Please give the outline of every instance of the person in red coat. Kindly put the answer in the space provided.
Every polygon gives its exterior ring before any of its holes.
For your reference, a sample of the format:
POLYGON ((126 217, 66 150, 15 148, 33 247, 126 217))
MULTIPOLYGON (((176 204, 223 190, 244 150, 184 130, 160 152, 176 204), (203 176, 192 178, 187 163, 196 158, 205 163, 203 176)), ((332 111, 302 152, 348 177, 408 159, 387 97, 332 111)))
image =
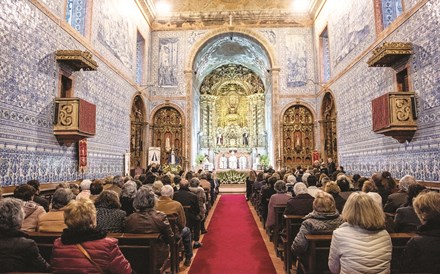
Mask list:
POLYGON ((96 209, 93 202, 88 199, 82 199, 78 200, 72 200, 66 207, 64 212, 65 216, 65 222, 68 228, 64 229, 61 237, 55 240, 53 249, 51 262, 54 273, 110 273, 127 274, 132 273, 131 265, 124 256, 119 248, 117 239, 106 237, 106 233, 96 228, 96 209), (88 259, 86 254, 89 254, 91 260, 88 259))

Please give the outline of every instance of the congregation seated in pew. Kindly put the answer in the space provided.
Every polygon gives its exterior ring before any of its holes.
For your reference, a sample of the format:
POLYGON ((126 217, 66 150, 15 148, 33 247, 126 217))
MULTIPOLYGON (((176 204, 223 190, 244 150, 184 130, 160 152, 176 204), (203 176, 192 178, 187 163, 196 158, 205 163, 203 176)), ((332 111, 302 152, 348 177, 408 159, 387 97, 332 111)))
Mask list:
POLYGON ((105 232, 96 228, 96 209, 92 201, 88 199, 80 199, 78 200, 72 200, 66 207, 64 211, 65 217, 65 222, 68 228, 64 230, 60 238, 56 239, 53 245, 51 264, 52 270, 57 273, 82 273, 86 269, 93 270, 99 273, 131 274, 132 270, 131 265, 124 256, 118 246, 118 242, 116 239, 107 237, 105 232))
POLYGON ((62 232, 67 226, 65 223, 64 211, 69 202, 74 199, 75 195, 73 193, 69 187, 69 189, 63 188, 58 188, 54 193, 52 197, 51 208, 49 212, 45 214, 40 215, 38 219, 38 232, 62 232))

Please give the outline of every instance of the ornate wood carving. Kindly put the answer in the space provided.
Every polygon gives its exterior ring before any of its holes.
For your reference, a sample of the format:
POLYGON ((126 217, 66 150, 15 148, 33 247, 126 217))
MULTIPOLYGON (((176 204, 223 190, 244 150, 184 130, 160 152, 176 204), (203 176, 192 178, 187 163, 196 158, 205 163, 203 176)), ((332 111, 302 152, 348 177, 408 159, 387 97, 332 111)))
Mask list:
POLYGON ((78 71, 81 69, 88 71, 91 70, 96 70, 98 66, 97 62, 93 58, 92 54, 88 51, 74 50, 57 50, 55 54, 55 59, 59 62, 64 64, 71 68, 74 71, 78 71))
POLYGON ((56 98, 56 115, 55 120, 54 133, 60 142, 70 145, 71 143, 82 139, 91 137, 95 135, 96 125, 96 106, 82 99, 74 97, 75 98, 56 98))
POLYGON ((144 130, 147 123, 145 122, 146 118, 144 103, 140 96, 136 96, 133 103, 130 117, 131 123, 131 131, 130 154, 130 165, 131 169, 135 169, 137 167, 142 165, 145 147, 144 142, 145 139, 144 130))
POLYGON ((332 158, 334 162, 337 162, 337 140, 336 117, 336 108, 333 97, 329 92, 324 95, 321 111, 322 109, 322 119, 321 123, 324 143, 323 144, 324 159, 332 158))
POLYGON ((415 109, 416 109, 415 102, 415 96, 414 92, 391 92, 372 100, 372 109, 373 131, 379 133, 395 138, 401 143, 411 140, 417 128, 415 109))
POLYGON ((283 116, 283 131, 283 138, 282 155, 285 166, 294 167, 298 165, 303 165, 307 166, 312 164, 312 153, 314 149, 314 126, 312 112, 307 108, 300 105, 295 105, 286 110, 283 116))
POLYGON ((413 52, 413 48, 411 43, 395 42, 384 42, 381 46, 373 50, 373 55, 367 62, 370 67, 392 67, 394 68, 407 61, 413 52))
POLYGON ((173 150, 178 164, 182 164, 183 132, 183 120, 179 112, 175 108, 171 107, 163 107, 156 112, 153 119, 153 123, 152 127, 153 131, 153 147, 161 147, 161 164, 167 164, 171 159, 170 157, 173 150))

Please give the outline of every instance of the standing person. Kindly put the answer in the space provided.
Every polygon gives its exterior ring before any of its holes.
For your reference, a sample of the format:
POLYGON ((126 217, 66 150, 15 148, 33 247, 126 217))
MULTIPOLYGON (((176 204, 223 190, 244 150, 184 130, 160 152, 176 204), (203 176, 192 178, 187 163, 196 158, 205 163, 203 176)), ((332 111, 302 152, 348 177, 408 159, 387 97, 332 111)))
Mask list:
POLYGON ((252 188, 255 181, 256 181, 257 175, 255 170, 250 170, 249 175, 246 179, 246 198, 247 202, 251 197, 252 193, 252 188))
POLYGON ((22 201, 14 198, 8 198, 2 199, 0 197, 0 262, 1 268, 0 272, 49 272, 50 268, 48 263, 44 259, 39 252, 39 250, 34 240, 28 239, 28 235, 20 230, 24 217, 24 212, 22 208, 22 201))
POLYGON ((433 191, 422 192, 415 198, 413 203, 414 209, 422 224, 417 230, 417 235, 410 239, 407 244, 402 257, 402 269, 406 272, 431 273, 440 273, 440 200, 440 193, 433 191))
POLYGON ((334 163, 332 158, 328 158, 327 162, 328 160, 327 168, 329 176, 331 176, 336 170, 336 164, 334 163))
POLYGON ((197 244, 199 242, 201 229, 200 210, 198 199, 197 195, 193 193, 189 190, 189 183, 186 179, 182 179, 178 182, 180 187, 178 191, 173 194, 173 200, 180 202, 184 206, 191 206, 186 212, 186 217, 188 226, 192 232, 194 236, 194 240, 197 244))
POLYGON ((66 206, 65 213, 65 222, 68 228, 64 230, 60 238, 55 239, 52 254, 52 267, 55 273, 83 273, 86 268, 88 273, 103 273, 130 274, 132 271, 130 264, 126 259, 119 248, 117 239, 106 237, 106 233, 96 228, 96 210, 92 201, 88 199, 82 199, 78 200, 73 200, 66 206), (91 259, 86 255, 88 254, 91 259))
POLYGON ((160 240, 157 244, 157 250, 155 270, 158 274, 162 268, 163 269, 166 264, 167 259, 169 255, 169 243, 171 243, 174 236, 169 222, 165 213, 156 210, 156 199, 155 195, 150 188, 143 186, 137 192, 133 201, 133 205, 136 211, 126 218, 124 225, 123 231, 129 233, 140 233, 144 234, 153 233, 160 233, 160 240))
POLYGON ((355 192, 350 195, 345 205, 342 213, 342 217, 345 222, 337 229, 333 233, 330 249, 328 263, 331 273, 389 273, 392 248, 392 244, 390 236, 385 229, 385 215, 382 209, 368 194, 361 192, 355 192))

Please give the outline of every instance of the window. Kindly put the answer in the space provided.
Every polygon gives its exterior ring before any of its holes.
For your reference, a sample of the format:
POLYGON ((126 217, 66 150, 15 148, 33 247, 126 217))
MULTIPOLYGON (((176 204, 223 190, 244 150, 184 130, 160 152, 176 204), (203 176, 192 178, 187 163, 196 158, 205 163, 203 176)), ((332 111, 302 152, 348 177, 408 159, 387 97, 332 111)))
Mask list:
POLYGON ((144 71, 143 66, 144 68, 145 52, 145 40, 142 35, 138 32, 137 35, 136 54, 136 82, 140 85, 142 84, 144 76, 144 71))
POLYGON ((380 0, 381 7, 380 12, 381 10, 381 17, 382 25, 383 29, 387 28, 397 17, 401 15, 403 11, 402 0, 380 0))
POLYGON ((84 35, 85 31, 85 22, 86 14, 87 0, 67 0, 66 13, 66 20, 69 24, 83 35, 84 35))
POLYGON ((321 67, 321 76, 322 82, 326 82, 330 80, 331 73, 330 62, 330 55, 329 42, 327 26, 322 32, 319 37, 320 41, 320 47, 321 67))

